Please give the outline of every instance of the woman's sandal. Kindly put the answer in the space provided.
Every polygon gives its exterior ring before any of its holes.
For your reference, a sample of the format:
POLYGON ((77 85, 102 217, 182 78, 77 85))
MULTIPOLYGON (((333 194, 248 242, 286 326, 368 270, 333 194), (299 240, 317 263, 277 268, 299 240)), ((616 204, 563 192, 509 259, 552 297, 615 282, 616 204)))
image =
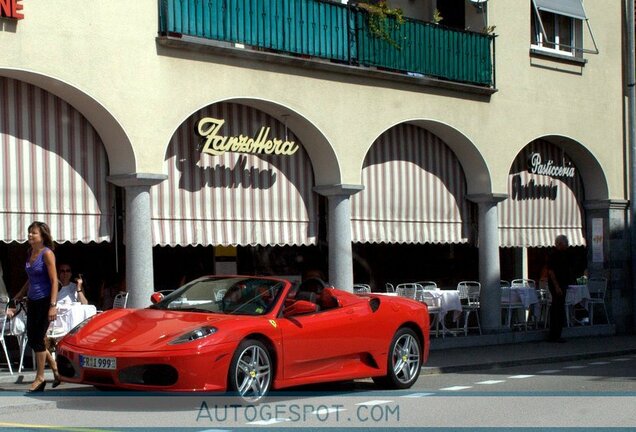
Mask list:
POLYGON ((52 388, 56 388, 57 387, 62 383, 57 369, 53 369, 54 379, 52 383, 52 388))
POLYGON ((33 386, 37 381, 37 380, 32 383, 32 387, 28 390, 28 394, 29 393, 43 392, 46 386, 46 382, 47 381, 43 380, 38 384, 34 387, 33 386))

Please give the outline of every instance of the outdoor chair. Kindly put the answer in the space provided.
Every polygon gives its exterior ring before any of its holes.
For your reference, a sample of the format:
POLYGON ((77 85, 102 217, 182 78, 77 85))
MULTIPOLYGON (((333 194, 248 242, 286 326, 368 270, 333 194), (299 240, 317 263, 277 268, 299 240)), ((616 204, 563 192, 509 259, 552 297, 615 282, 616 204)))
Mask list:
POLYGON ((609 317, 606 306, 605 299, 608 281, 603 277, 593 277, 588 279, 588 289, 591 297, 587 301, 587 307, 590 321, 590 325, 594 325, 594 310, 596 305, 602 305, 607 323, 609 324, 609 317))
POLYGON ((353 286, 353 290, 354 294, 360 294, 371 293, 371 289, 370 285, 366 284, 354 284, 353 286))
POLYGON ((126 308, 128 295, 128 292, 119 292, 115 297, 113 303, 113 309, 124 308, 126 308))
POLYGON ((464 324, 463 331, 466 336, 468 333, 468 322, 471 315, 474 311, 480 336, 482 334, 479 316, 480 304, 480 297, 481 283, 474 281, 463 281, 459 283, 457 288, 462 305, 462 311, 464 315, 464 324))
POLYGON ((415 283, 403 283, 397 285, 396 290, 399 296, 409 298, 420 301, 422 301, 422 293, 424 290, 421 284, 415 283))

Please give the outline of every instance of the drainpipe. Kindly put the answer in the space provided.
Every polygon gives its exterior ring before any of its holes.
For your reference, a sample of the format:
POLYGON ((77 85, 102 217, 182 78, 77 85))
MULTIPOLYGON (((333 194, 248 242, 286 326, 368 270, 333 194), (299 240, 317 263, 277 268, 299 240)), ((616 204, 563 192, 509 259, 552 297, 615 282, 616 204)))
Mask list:
POLYGON ((634 0, 626 0, 626 21, 627 43, 627 67, 626 73, 628 105, 628 133, 630 168, 630 181, 629 185, 630 191, 630 228, 631 254, 632 306, 633 329, 636 333, 636 116, 636 92, 635 81, 636 77, 635 54, 635 39, 634 0))

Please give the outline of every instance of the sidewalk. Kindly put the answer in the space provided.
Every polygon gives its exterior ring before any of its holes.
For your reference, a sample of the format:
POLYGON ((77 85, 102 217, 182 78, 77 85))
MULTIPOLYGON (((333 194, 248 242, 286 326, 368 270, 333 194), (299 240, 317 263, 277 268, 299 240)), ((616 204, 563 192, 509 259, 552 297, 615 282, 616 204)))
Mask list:
POLYGON ((569 337, 565 343, 553 343, 542 340, 495 345, 485 345, 442 349, 432 347, 427 364, 422 369, 423 374, 445 373, 469 370, 474 370, 558 361, 563 361, 619 355, 636 354, 636 335, 601 335, 599 336, 569 337))

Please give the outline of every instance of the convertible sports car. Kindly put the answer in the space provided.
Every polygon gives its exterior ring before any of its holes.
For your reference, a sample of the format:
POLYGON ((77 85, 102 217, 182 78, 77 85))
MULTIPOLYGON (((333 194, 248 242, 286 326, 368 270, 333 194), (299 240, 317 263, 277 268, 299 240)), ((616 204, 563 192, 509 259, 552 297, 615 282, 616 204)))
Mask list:
POLYGON ((389 388, 408 388, 417 380, 422 363, 429 357, 429 319, 426 305, 409 299, 372 294, 362 296, 325 286, 320 279, 309 279, 297 286, 283 279, 242 276, 210 276, 195 280, 165 296, 157 292, 152 295, 152 305, 144 309, 115 309, 98 314, 74 328, 57 346, 58 369, 63 381, 88 384, 101 388, 132 389, 150 391, 215 391, 232 392, 248 402, 258 401, 272 389, 322 382, 338 381, 372 377, 377 384, 389 388))

